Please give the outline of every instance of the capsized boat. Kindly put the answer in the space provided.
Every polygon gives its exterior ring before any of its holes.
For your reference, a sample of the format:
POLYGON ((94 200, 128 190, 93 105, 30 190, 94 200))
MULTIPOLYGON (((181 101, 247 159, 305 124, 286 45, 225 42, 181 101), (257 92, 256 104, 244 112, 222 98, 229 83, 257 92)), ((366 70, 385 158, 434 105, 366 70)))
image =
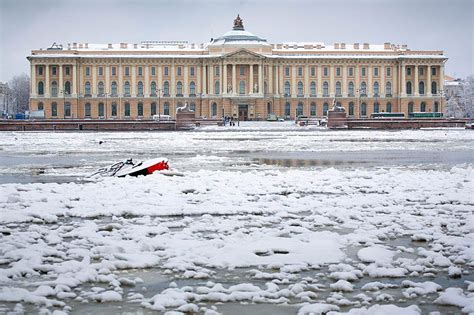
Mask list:
POLYGON ((157 158, 135 163, 132 159, 128 159, 124 161, 118 162, 108 167, 97 170, 91 177, 96 175, 103 176, 109 176, 120 177, 131 176, 150 175, 156 171, 160 171, 169 170, 168 160, 165 158, 157 158))

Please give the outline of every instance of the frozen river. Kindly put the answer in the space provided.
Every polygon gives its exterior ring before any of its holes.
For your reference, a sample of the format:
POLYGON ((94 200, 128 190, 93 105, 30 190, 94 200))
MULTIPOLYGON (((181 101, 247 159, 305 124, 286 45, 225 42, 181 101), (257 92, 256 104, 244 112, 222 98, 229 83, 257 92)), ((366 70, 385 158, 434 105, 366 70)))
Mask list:
POLYGON ((285 123, 245 123, 238 127, 209 127, 187 132, 87 133, 0 133, 0 313, 133 314, 179 313, 224 314, 311 314, 328 313, 373 314, 465 313, 474 312, 474 202, 473 194, 474 133, 468 130, 454 129, 404 131, 334 131, 285 123), (151 175, 146 177, 93 179, 86 177, 99 168, 127 158, 141 160, 164 156, 182 176, 151 175))

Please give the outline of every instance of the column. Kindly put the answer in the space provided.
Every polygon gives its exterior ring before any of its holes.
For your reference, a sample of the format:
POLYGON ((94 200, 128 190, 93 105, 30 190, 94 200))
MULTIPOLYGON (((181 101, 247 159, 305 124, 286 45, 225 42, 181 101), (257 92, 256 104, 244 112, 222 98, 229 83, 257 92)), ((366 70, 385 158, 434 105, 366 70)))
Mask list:
POLYGON ((171 68, 171 74, 170 91, 170 95, 171 97, 175 97, 176 96, 175 92, 176 84, 176 71, 174 61, 173 62, 171 68))
POLYGON ((307 97, 309 96, 309 92, 310 88, 309 83, 309 65, 307 64, 305 65, 304 80, 304 96, 307 97))
POLYGON ((427 78, 425 86, 426 97, 427 96, 429 97, 432 96, 431 85, 431 67, 429 64, 427 67, 427 78))
POLYGON ((418 84, 419 84, 418 66, 419 65, 415 65, 414 72, 415 72, 414 75, 415 79, 414 80, 414 94, 415 96, 419 96, 418 84))
POLYGON ((401 69, 401 97, 406 97, 406 68, 405 64, 402 64, 401 69))
MULTIPOLYGON (((441 95, 444 91, 444 64, 442 64, 441 66, 440 64, 439 77, 439 93, 441 93, 441 95)), ((441 110, 443 108, 440 108, 440 112, 441 110)))
POLYGON ((372 72, 373 70, 370 64, 368 64, 367 67, 368 80, 367 85, 367 96, 369 97, 373 97, 373 74, 372 72))
POLYGON ((317 95, 320 99, 322 96, 322 83, 323 85, 322 78, 322 68, 319 64, 316 68, 317 74, 317 95))
POLYGON ((273 95, 273 64, 270 64, 268 67, 268 91, 269 95, 273 95))
POLYGON ((123 96, 124 91, 123 88, 123 66, 120 64, 118 67, 118 94, 121 96, 123 96))
POLYGON ((72 97, 77 97, 77 81, 78 83, 77 76, 77 66, 78 65, 74 64, 72 70, 72 97))
POLYGON ((383 63, 380 68, 380 81, 379 88, 381 97, 385 97, 385 66, 383 63))
POLYGON ((59 72, 59 76, 58 91, 58 95, 59 97, 63 97, 64 89, 63 69, 63 65, 61 63, 59 66, 58 64, 59 72))
POLYGON ((32 62, 31 67, 31 80, 30 85, 31 83, 30 92, 30 96, 32 97, 36 97, 37 92, 36 89, 36 68, 34 64, 32 62))
POLYGON ((279 77, 280 95, 283 96, 284 96, 285 92, 284 85, 285 80, 284 77, 284 72, 283 65, 280 64, 279 69, 279 77))
POLYGON ((335 79, 334 66, 335 65, 331 64, 329 70, 329 94, 332 99, 335 95, 335 79))
POLYGON ((214 95, 215 93, 214 73, 214 68, 211 64, 209 67, 208 75, 209 79, 209 89, 208 87, 209 94, 214 95))
POLYGON ((198 93, 202 93, 201 78, 201 65, 197 65, 196 68, 196 92, 198 93))
MULTIPOLYGON (((149 66, 147 63, 144 68, 144 81, 146 82, 143 82, 144 86, 144 96, 147 97, 150 95, 150 91, 149 90, 150 86, 149 73, 149 66)), ((106 67, 106 83, 107 81, 107 71, 108 67, 106 67)))
POLYGON ((252 64, 250 64, 249 67, 249 88, 250 86, 249 93, 250 95, 253 94, 254 82, 254 78, 253 69, 254 65, 252 64))
POLYGON ((259 95, 264 95, 264 79, 263 70, 263 66, 264 65, 260 64, 258 66, 258 91, 259 95))
POLYGON ((293 65, 291 71, 291 95, 292 97, 296 97, 297 93, 296 88, 296 76, 297 66, 295 65, 293 65))
POLYGON ((136 67, 137 66, 133 65, 131 67, 131 97, 136 97, 137 92, 136 89, 136 67))
POLYGON ((392 86, 392 97, 396 97, 398 94, 400 90, 400 89, 398 86, 398 76, 399 76, 397 67, 390 64, 391 69, 392 73, 392 82, 391 80, 392 86))
POLYGON ((232 94, 236 95, 237 93, 237 87, 236 80, 237 82, 236 75, 236 64, 232 64, 232 94))
POLYGON ((92 97, 96 97, 97 95, 97 69, 96 65, 92 65, 91 69, 92 73, 92 77, 91 90, 92 97))
POLYGON ((110 66, 106 65, 105 68, 105 92, 106 94, 110 94, 111 93, 110 78, 110 66))
POLYGON ((342 91, 342 95, 343 97, 347 97, 348 96, 348 92, 347 75, 347 65, 344 64, 342 68, 342 87, 341 85, 342 91))
POLYGON ((45 77, 44 92, 44 96, 46 97, 50 97, 50 74, 49 65, 45 65, 45 77))
POLYGON ((223 94, 227 94, 228 90, 227 81, 227 64, 224 63, 221 70, 224 70, 220 72, 223 78, 222 82, 223 86, 223 94))
POLYGON ((183 90, 183 96, 189 96, 189 85, 188 80, 189 82, 188 73, 188 65, 184 65, 183 68, 184 79, 183 90))
POLYGON ((201 88, 202 94, 206 95, 208 93, 207 90, 207 69, 206 65, 203 65, 202 68, 202 90, 201 88))

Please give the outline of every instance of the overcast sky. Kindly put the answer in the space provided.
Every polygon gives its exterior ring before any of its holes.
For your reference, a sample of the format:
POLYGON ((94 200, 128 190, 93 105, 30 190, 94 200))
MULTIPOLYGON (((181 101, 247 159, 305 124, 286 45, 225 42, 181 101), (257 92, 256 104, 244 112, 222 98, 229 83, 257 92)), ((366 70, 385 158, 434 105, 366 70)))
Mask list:
POLYGON ((0 82, 8 81, 15 75, 24 72, 29 73, 29 64, 26 58, 32 49, 47 48, 54 42, 66 45, 73 42, 104 43, 116 43, 123 42, 138 43, 143 40, 186 40, 191 43, 208 42, 210 38, 219 36, 232 28, 235 16, 239 13, 243 19, 246 30, 267 39, 270 43, 289 41, 320 41, 330 44, 337 42, 366 42, 380 44, 387 41, 398 44, 407 44, 412 49, 443 50, 449 58, 446 67, 446 74, 462 77, 473 74, 474 44, 474 0, 305 0, 288 1, 276 0, 243 0, 239 1, 221 0, 182 0, 170 1, 148 0, 0 0, 0 82))

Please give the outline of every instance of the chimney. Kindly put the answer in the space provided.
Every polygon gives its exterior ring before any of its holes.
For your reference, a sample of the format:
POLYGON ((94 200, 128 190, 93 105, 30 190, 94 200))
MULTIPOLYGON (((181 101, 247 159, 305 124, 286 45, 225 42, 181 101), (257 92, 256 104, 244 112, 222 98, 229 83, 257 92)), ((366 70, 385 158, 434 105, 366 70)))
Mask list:
POLYGON ((83 48, 88 49, 88 43, 83 44, 86 46, 83 48))
POLYGON ((402 49, 407 49, 407 44, 402 44, 402 49))
POLYGON ((72 49, 71 48, 71 43, 68 43, 68 50, 72 49))
POLYGON ((354 49, 359 49, 359 43, 354 43, 354 49))
POLYGON ((136 48, 137 50, 138 46, 135 42, 134 47, 135 50, 136 48))
POLYGON ((369 43, 364 43, 363 45, 363 49, 369 49, 369 43))
POLYGON ((390 42, 385 42, 384 45, 384 49, 386 50, 390 50, 391 46, 390 42))
POLYGON ((339 43, 335 43, 334 45, 334 49, 339 49, 340 45, 339 47, 339 43))
POLYGON ((321 49, 322 47, 322 45, 321 44, 317 44, 316 47, 316 49, 321 49))
POLYGON ((77 43, 73 43, 73 49, 77 49, 77 43))
POLYGON ((113 47, 111 43, 108 44, 108 49, 112 49, 113 47))
POLYGON ((79 49, 82 49, 83 48, 83 44, 81 43, 79 43, 79 49))
POLYGON ((342 49, 346 49, 346 44, 344 43, 339 44, 341 45, 340 48, 342 49))

